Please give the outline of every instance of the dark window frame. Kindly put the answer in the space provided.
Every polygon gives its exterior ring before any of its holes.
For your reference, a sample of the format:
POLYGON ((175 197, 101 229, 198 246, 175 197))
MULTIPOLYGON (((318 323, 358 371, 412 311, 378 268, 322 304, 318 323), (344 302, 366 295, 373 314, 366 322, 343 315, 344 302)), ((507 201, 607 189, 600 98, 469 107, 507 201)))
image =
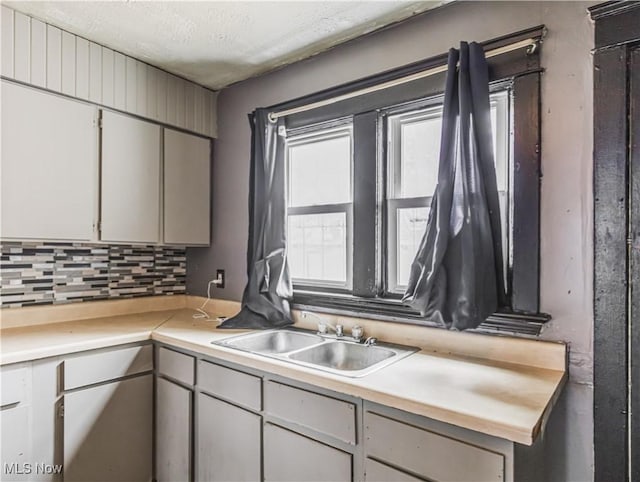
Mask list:
MULTIPOLYGON (((362 143, 354 142, 354 179, 353 204, 353 244, 359 248, 353 251, 352 292, 294 286, 294 307, 351 315, 361 312, 371 318, 428 325, 436 325, 401 303, 398 295, 382 298, 381 284, 386 266, 381 257, 386 256, 385 226, 379 226, 376 211, 386 204, 384 197, 386 183, 384 162, 378 162, 385 150, 384 125, 379 121, 381 112, 399 108, 405 104, 432 103, 438 96, 442 97, 446 74, 442 73, 380 92, 362 96, 287 117, 287 129, 294 129, 352 116, 354 140, 365 136, 376 141, 362 143)), ((540 68, 538 47, 531 55, 520 50, 489 59, 491 86, 508 86, 512 89, 514 174, 511 189, 513 203, 511 265, 507 281, 511 287, 511 304, 489 318, 478 330, 491 332, 504 331, 535 335, 550 317, 539 312, 539 267, 540 131, 540 68)), ((271 107, 275 111, 296 107, 380 83, 446 63, 446 54, 271 107)), ((542 39, 545 27, 540 26, 483 43, 487 50, 529 38, 542 39)))

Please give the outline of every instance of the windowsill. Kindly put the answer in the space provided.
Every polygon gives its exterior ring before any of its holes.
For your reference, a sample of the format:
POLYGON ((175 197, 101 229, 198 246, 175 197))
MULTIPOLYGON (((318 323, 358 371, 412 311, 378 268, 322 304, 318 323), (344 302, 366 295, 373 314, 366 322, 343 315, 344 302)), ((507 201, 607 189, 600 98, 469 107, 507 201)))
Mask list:
MULTIPOLYGON (((360 298, 348 295, 333 294, 329 295, 307 291, 295 291, 292 303, 293 308, 313 312, 321 312, 356 317, 365 317, 376 320, 441 328, 440 324, 422 318, 418 312, 402 304, 400 300, 360 298)), ((538 336, 544 324, 551 319, 550 315, 542 313, 518 313, 502 311, 493 314, 481 325, 477 328, 469 331, 487 334, 493 334, 538 336)))

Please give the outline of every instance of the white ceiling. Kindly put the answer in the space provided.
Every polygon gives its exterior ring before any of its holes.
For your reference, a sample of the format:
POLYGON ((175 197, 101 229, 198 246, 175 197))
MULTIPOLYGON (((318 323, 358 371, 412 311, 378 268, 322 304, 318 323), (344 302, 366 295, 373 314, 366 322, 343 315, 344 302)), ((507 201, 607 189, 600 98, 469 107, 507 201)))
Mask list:
POLYGON ((421 1, 394 0, 378 1, 120 1, 2 1, 8 6, 66 30, 214 89, 219 89, 228 85, 313 55, 337 44, 443 4, 449 0, 421 1))

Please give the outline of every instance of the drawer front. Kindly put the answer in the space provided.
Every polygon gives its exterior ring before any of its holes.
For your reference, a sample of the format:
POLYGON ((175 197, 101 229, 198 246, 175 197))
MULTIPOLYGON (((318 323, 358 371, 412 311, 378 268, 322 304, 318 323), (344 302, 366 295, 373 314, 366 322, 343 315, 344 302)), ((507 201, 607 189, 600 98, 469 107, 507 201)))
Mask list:
POLYGON ((153 370, 153 349, 152 345, 139 346, 83 355, 64 360, 63 366, 64 380, 64 389, 68 390, 88 385, 107 381, 126 376, 153 370))
POLYGON ((23 367, 21 368, 15 368, 3 369, 0 377, 1 381, 0 406, 4 407, 7 406, 26 402, 28 394, 27 388, 28 380, 28 368, 23 367))
POLYGON ((257 411, 261 410, 262 406, 261 387, 261 378, 242 372, 205 361, 200 361, 198 368, 198 384, 201 389, 213 395, 216 395, 231 402, 242 405, 257 411))
POLYGON ((265 383, 264 395, 265 412, 277 417, 331 436, 339 440, 356 445, 356 406, 350 403, 271 381, 265 383))
POLYGON ((194 385, 195 379, 195 358, 191 356, 180 353, 161 347, 160 346, 158 353, 158 371, 162 374, 189 385, 194 385))
POLYGON ((420 428, 368 412, 365 415, 365 447, 366 455, 421 476, 428 480, 467 482, 495 482, 504 480, 504 457, 499 454, 420 428))
POLYGON ((374 460, 370 458, 366 458, 365 463, 365 482, 423 482, 427 479, 418 478, 374 460))

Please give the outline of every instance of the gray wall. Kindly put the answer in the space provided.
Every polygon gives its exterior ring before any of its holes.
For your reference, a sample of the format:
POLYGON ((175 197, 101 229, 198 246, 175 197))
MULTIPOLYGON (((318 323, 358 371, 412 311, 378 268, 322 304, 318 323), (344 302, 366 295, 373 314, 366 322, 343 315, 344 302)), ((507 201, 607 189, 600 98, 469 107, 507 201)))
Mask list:
POLYGON ((546 435, 549 443, 548 480, 585 481, 593 479, 592 418, 592 268, 592 67, 593 29, 586 12, 587 2, 471 2, 453 4, 418 17, 390 29, 354 41, 267 75, 240 83, 222 91, 218 99, 219 136, 215 144, 213 179, 213 232, 211 248, 188 250, 187 289, 190 294, 206 295, 206 281, 214 277, 215 269, 226 269, 227 288, 214 290, 215 297, 239 301, 246 279, 247 204, 250 148, 247 114, 259 106, 267 106, 444 52, 462 40, 485 40, 544 23, 549 30, 542 49, 542 64, 546 70, 542 78, 542 177, 541 290, 542 310, 554 316, 542 336, 546 339, 567 341, 570 346, 570 382, 553 414, 546 435))

